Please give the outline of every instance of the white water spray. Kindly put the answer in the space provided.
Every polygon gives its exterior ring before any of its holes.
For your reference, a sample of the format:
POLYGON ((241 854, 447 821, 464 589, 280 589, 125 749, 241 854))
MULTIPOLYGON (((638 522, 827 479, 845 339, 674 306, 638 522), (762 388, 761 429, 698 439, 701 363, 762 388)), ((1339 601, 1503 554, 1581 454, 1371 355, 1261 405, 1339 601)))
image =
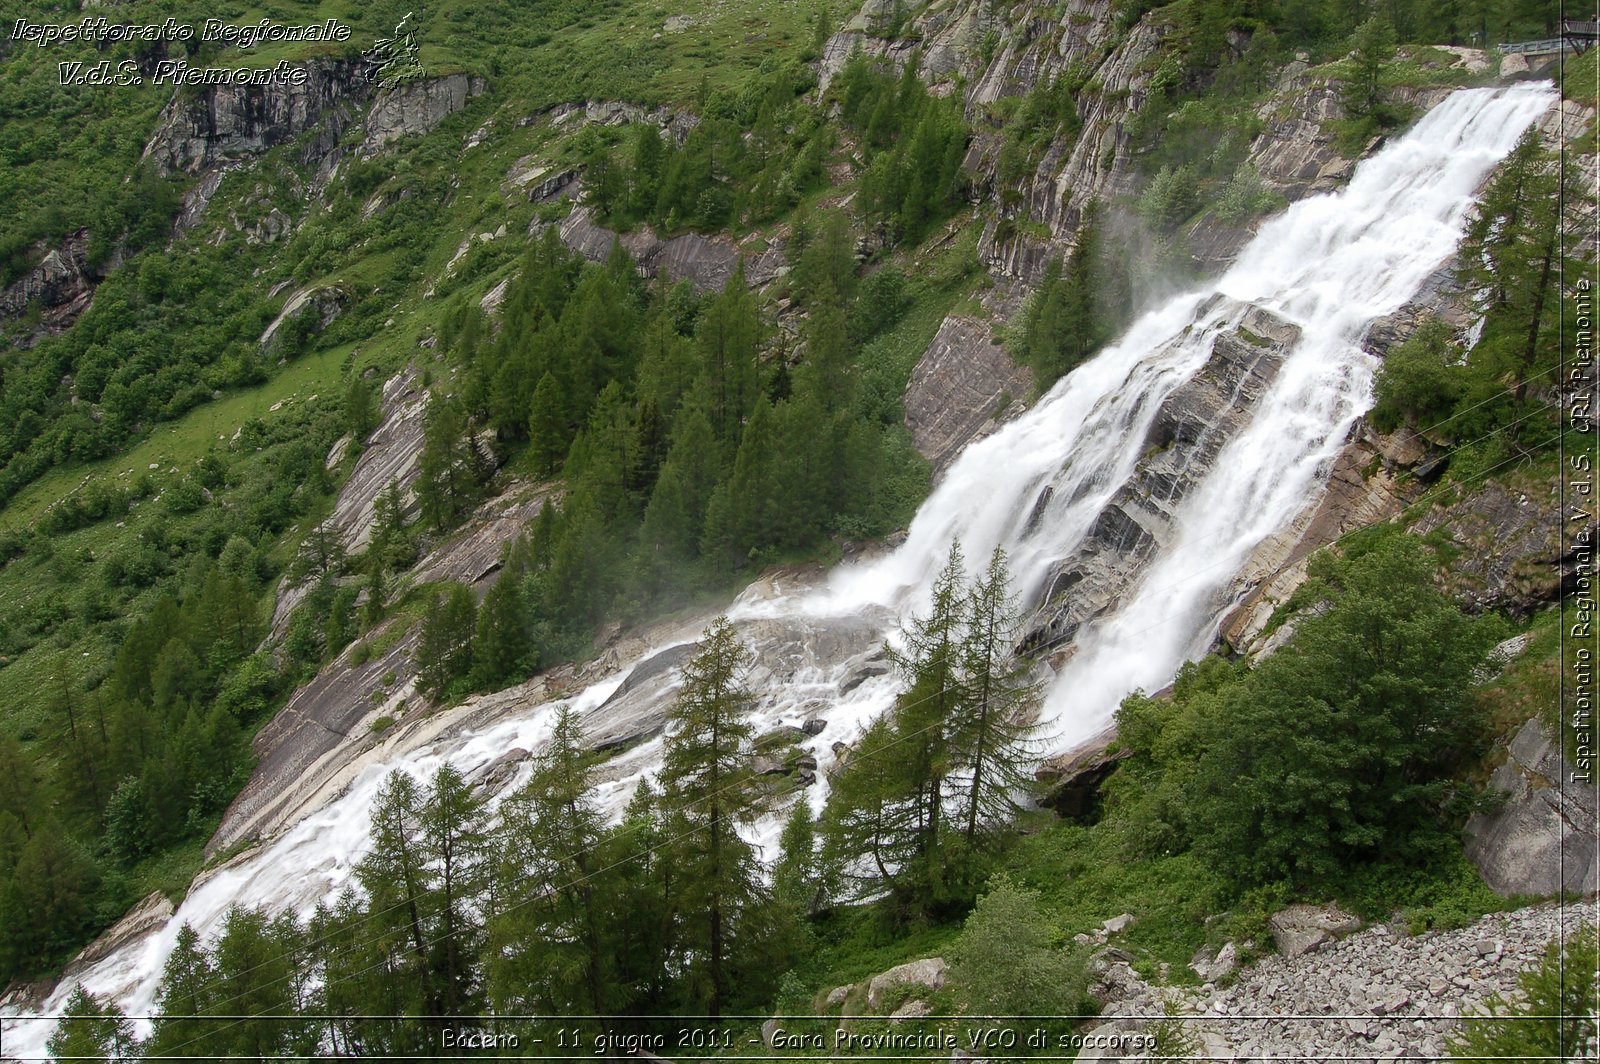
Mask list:
MULTIPOLYGON (((759 655, 757 728, 804 719, 822 702, 829 728, 809 746, 826 768, 833 743, 891 706, 895 687, 885 675, 861 679, 862 658, 898 632, 898 619, 925 607, 928 587, 957 536, 977 565, 998 545, 1010 556, 1015 587, 1030 593, 1081 542, 1105 506, 1132 474, 1161 403, 1206 364, 1213 340, 1256 305, 1300 327, 1301 335, 1241 430, 1178 505, 1168 543, 1116 610, 1079 631, 1074 654, 1050 688, 1044 716, 1052 738, 1063 746, 1098 731, 1128 691, 1165 685, 1184 661, 1210 645, 1245 558, 1317 499, 1329 464, 1369 401, 1372 361, 1358 346, 1369 322, 1400 307, 1455 247, 1480 181, 1555 97, 1548 85, 1457 92, 1357 171, 1347 190, 1302 201, 1265 226, 1227 273, 1206 290, 1182 295, 1136 321, 1121 341, 1072 373, 1023 417, 965 450, 918 514, 902 547, 875 562, 840 568, 820 590, 746 592, 729 612, 759 655)), ((233 904, 308 912, 352 881, 378 787, 392 768, 426 777, 448 760, 470 778, 513 746, 534 749, 547 738, 553 709, 545 704, 476 732, 443 739, 361 773, 342 794, 233 865, 194 886, 166 927, 113 952, 77 977, 92 992, 138 1017, 152 1012, 161 968, 183 921, 212 937, 233 904)), ((657 739, 613 761, 596 799, 617 812, 660 753, 657 739)), ((15 1015, 3 1021, 4 1052, 18 1059, 43 1058, 51 1021, 15 1015)), ((572 700, 577 711, 599 720, 629 670, 625 669, 572 700)), ((59 1014, 72 987, 60 987, 42 1013, 59 1014)), ((775 839, 776 821, 761 826, 761 841, 775 839)), ((810 796, 820 807, 823 785, 810 796)))

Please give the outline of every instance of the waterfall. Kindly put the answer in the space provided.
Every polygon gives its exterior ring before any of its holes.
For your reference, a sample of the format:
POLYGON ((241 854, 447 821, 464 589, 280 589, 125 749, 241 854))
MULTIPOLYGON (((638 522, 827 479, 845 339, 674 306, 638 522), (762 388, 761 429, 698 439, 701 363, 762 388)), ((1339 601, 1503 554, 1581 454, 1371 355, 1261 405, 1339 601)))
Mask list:
MULTIPOLYGON (((1374 362, 1359 346, 1370 322, 1399 308, 1455 249, 1479 183, 1556 97, 1548 85, 1458 91, 1359 168, 1346 190, 1303 200, 1264 226, 1224 276, 1141 317, 1118 342, 1064 378, 1025 415, 966 449, 919 511, 901 547, 874 560, 842 566, 817 586, 752 585, 728 612, 758 656, 751 683, 760 696, 754 722, 758 730, 821 715, 828 729, 807 742, 823 769, 833 760, 831 745, 892 706, 896 686, 871 659, 906 616, 926 607, 928 587, 958 537, 971 564, 980 565, 997 545, 1010 556, 1015 585, 1036 602, 1053 570, 1080 546, 1133 475, 1163 404, 1207 366, 1220 339, 1257 313, 1294 327, 1275 371, 1201 477, 1173 503, 1160 547, 1108 608, 1076 631, 1073 651, 1049 686, 1042 720, 1062 747, 1098 731, 1130 690, 1164 686, 1186 659, 1206 651, 1233 596, 1240 569, 1254 548, 1288 525, 1319 497, 1330 462, 1369 403, 1374 362)), ((77 978, 136 1017, 152 1013, 161 967, 182 921, 213 937, 232 904, 308 912, 352 881, 377 789, 392 768, 426 777, 447 760, 471 778, 512 747, 535 749, 547 738, 554 704, 529 705, 473 732, 449 735, 361 772, 342 793, 245 857, 197 883, 165 926, 97 961, 77 978)), ((670 671, 645 666, 697 636, 692 627, 571 700, 592 735, 661 710, 671 695, 670 671)), ((658 761, 660 738, 634 746, 608 763, 596 800, 615 813, 658 761)), ((4 1046, 12 1057, 41 1056, 51 1022, 23 1015, 5 1018, 4 1046)), ((775 816, 757 828, 756 841, 770 845, 779 828, 775 816)), ((72 986, 63 985, 46 1004, 43 1014, 59 1013, 72 986)), ((809 799, 820 809, 826 786, 821 776, 809 799)))

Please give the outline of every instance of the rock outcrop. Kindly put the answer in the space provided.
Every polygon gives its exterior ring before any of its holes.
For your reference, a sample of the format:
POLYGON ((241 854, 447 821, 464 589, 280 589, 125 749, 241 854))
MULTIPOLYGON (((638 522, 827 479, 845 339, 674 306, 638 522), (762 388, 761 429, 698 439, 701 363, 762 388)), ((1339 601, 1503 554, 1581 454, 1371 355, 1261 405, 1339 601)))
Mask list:
POLYGON ((1078 746, 1047 759, 1036 769, 1035 776, 1047 785, 1048 793, 1040 803, 1054 810, 1065 819, 1077 821, 1093 820, 1101 803, 1099 789, 1115 770, 1119 762, 1132 753, 1125 748, 1112 749, 1116 738, 1116 727, 1112 725, 1078 746))
POLYGON ((360 150, 363 155, 373 155, 395 139, 429 132, 448 116, 465 108, 472 98, 485 92, 488 86, 484 78, 459 73, 409 82, 379 91, 363 123, 363 137, 360 150))
POLYGON ((1521 476, 1515 471, 1501 479, 1489 480, 1463 494, 1443 494, 1409 527, 1418 535, 1438 534, 1459 552, 1448 569, 1447 586, 1469 610, 1501 609, 1522 617, 1556 600, 1564 587, 1576 578, 1577 562, 1567 547, 1592 526, 1563 514, 1556 486, 1545 479, 1521 476))
POLYGON ((319 286, 296 291, 286 301, 279 313, 263 332, 257 344, 264 350, 269 350, 278 332, 283 325, 308 310, 316 314, 319 330, 326 327, 340 313, 347 298, 342 290, 333 286, 319 286))
MULTIPOLYGON (((1023 645, 1041 653, 1069 644, 1081 625, 1114 607, 1169 537, 1174 506, 1207 472, 1225 444, 1248 422, 1251 409, 1274 378, 1287 349, 1298 339, 1298 328, 1254 307, 1245 314, 1237 328, 1217 335, 1208 363, 1169 395, 1154 419, 1133 476, 1110 499, 1079 546, 1053 567, 1023 645)), ((1051 500, 1041 499, 1041 511, 1051 500)))
POLYGON ((568 246, 592 261, 604 262, 618 239, 627 248, 642 273, 652 276, 663 274, 673 280, 686 280, 701 291, 721 291, 743 260, 746 282, 753 288, 763 287, 789 270, 783 250, 778 246, 741 247, 722 236, 707 236, 692 232, 662 240, 647 226, 622 236, 598 223, 587 208, 579 206, 559 223, 559 235, 568 246))
POLYGON ((59 246, 45 252, 37 265, 21 278, 0 292, 0 318, 21 318, 35 305, 40 311, 40 324, 49 331, 57 332, 69 326, 88 306, 100 277, 88 264, 88 230, 80 230, 70 236, 59 246))
POLYGON ((1466 853, 1491 888, 1503 895, 1552 895, 1564 892, 1585 896, 1600 891, 1600 823, 1595 819, 1600 800, 1592 781, 1576 780, 1573 767, 1564 760, 1559 744, 1550 736, 1540 720, 1531 718, 1520 728, 1506 750, 1506 760, 1494 771, 1489 787, 1503 795, 1506 803, 1494 812, 1472 816, 1465 828, 1466 853))
POLYGON ((1360 425, 1355 436, 1335 458, 1324 494, 1315 506, 1308 508, 1286 527, 1257 546, 1241 570, 1241 599, 1221 623, 1218 640, 1222 648, 1257 658, 1271 652, 1292 633, 1292 623, 1269 631, 1273 614, 1305 579, 1311 554, 1355 530, 1394 517, 1424 489, 1419 480, 1402 476, 1428 453, 1426 446, 1410 446, 1408 436, 1387 437, 1360 425))
MULTIPOLYGON (((407 512, 415 506, 414 484, 423 444, 423 417, 427 395, 418 385, 415 370, 407 369, 384 383, 381 398, 382 420, 366 441, 366 445, 335 500, 333 510, 323 523, 338 533, 345 551, 357 554, 369 542, 378 497, 392 481, 398 485, 407 512)), ((268 641, 280 641, 286 632, 290 616, 309 593, 311 584, 294 585, 287 575, 280 581, 268 641)))
POLYGON ((161 114, 157 129, 142 153, 164 174, 181 173, 197 174, 252 157, 316 130, 301 152, 300 162, 314 172, 336 145, 372 91, 359 60, 319 59, 306 63, 307 78, 303 84, 209 85, 194 93, 176 93, 161 114))
POLYGON ((986 320, 956 315, 945 319, 912 374, 904 399, 905 421, 917 450, 932 464, 936 478, 966 444, 994 429, 1002 420, 1021 412, 1032 389, 1032 372, 1025 367, 1017 366, 993 335, 994 324, 986 320))
POLYGON ((680 148, 688 135, 700 122, 699 116, 690 113, 677 111, 664 107, 648 109, 637 104, 610 100, 590 100, 579 103, 565 103, 557 105, 529 122, 546 119, 553 128, 574 130, 584 125, 616 126, 643 123, 657 125, 680 148))

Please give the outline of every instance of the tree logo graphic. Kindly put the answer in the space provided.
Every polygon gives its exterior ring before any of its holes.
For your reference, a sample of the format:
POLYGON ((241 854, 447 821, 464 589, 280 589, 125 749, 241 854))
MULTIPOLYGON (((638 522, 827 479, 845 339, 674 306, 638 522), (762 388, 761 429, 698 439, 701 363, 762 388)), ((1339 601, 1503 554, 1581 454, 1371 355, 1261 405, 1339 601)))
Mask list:
POLYGON ((398 84, 424 77, 425 72, 419 61, 419 46, 414 32, 408 25, 413 13, 409 11, 395 28, 391 37, 380 39, 362 55, 369 64, 368 81, 387 85, 398 84))

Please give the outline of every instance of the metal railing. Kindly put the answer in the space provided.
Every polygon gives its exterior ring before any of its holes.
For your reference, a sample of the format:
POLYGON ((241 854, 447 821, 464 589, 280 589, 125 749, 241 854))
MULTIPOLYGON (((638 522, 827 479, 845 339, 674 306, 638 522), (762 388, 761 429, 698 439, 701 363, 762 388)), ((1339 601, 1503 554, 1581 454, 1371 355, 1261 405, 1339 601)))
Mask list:
POLYGON ((1523 42, 1504 43, 1497 46, 1499 51, 1504 54, 1523 53, 1556 53, 1569 50, 1574 47, 1572 43, 1563 37, 1523 42))
POLYGON ((1502 54, 1525 53, 1555 53, 1573 50, 1581 50, 1582 44, 1600 39, 1600 21, 1578 20, 1567 19, 1562 21, 1562 37, 1501 44, 1497 47, 1502 54))

